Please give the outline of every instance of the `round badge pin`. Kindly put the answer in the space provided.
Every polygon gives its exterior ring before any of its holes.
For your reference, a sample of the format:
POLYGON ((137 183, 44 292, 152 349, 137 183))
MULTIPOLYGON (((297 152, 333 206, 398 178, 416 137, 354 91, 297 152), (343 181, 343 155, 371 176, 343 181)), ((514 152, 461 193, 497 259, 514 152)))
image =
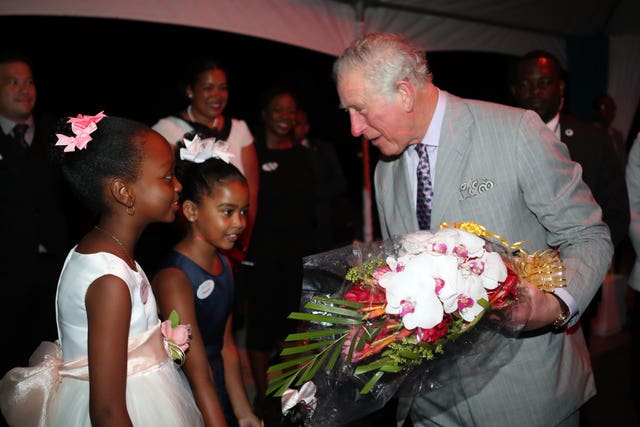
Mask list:
POLYGON ((215 282, 210 279, 205 281, 201 284, 199 286, 196 294, 199 299, 204 299, 208 297, 213 291, 215 287, 215 282))

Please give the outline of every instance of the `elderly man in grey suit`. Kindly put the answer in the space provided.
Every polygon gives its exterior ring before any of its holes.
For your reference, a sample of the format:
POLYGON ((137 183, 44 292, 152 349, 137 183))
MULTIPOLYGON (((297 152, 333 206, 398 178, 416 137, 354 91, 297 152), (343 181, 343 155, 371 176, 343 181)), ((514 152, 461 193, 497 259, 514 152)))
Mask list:
MULTIPOLYGON (((637 384, 640 379, 640 366, 637 365, 640 358, 640 133, 638 133, 629 152, 626 168, 626 180, 629 198, 631 219, 629 230, 629 235, 632 246, 636 254, 635 262, 629 278, 629 286, 633 289, 633 293, 635 301, 635 307, 632 313, 631 325, 632 335, 632 342, 631 365, 632 384, 637 384)), ((640 416, 640 391, 637 387, 633 387, 632 396, 636 411, 640 416)))
POLYGON ((531 284, 525 284, 532 307, 513 357, 478 390, 472 378, 461 378, 454 401, 443 401, 438 390, 417 392, 411 405, 410 415, 414 426, 579 426, 579 407, 596 393, 590 359, 582 334, 565 330, 575 324, 603 280, 612 258, 613 248, 608 228, 602 221, 602 213, 582 179, 579 166, 570 159, 567 149, 532 111, 459 98, 437 88, 433 83, 424 52, 411 46, 403 36, 395 34, 370 34, 353 42, 334 63, 334 74, 341 103, 350 115, 352 135, 367 138, 384 155, 375 170, 375 193, 383 238, 400 235, 448 222, 474 221, 512 242, 525 240, 531 250, 558 248, 566 267, 567 286, 552 293, 544 293, 531 284), (429 175, 425 182, 429 195, 425 200, 416 194, 425 187, 418 182, 416 167, 423 162, 415 148, 425 143, 429 175), (423 214, 419 225, 417 211, 423 214), (429 206, 417 206, 418 200, 429 206))
MULTIPOLYGON (((630 219, 629 204, 624 174, 624 164, 619 158, 607 132, 590 124, 580 122, 570 115, 561 113, 564 104, 565 92, 565 84, 562 67, 558 59, 548 51, 534 50, 521 57, 516 64, 512 92, 517 107, 535 111, 545 123, 568 148, 571 159, 580 164, 582 168, 582 179, 586 183, 603 212, 603 221, 608 225, 614 247, 614 258, 617 250, 621 256, 628 247, 620 246, 628 232, 630 219)), ((598 306, 602 298, 602 286, 596 294, 587 308, 582 312, 580 322, 588 347, 590 342, 592 321, 598 313, 598 306)))

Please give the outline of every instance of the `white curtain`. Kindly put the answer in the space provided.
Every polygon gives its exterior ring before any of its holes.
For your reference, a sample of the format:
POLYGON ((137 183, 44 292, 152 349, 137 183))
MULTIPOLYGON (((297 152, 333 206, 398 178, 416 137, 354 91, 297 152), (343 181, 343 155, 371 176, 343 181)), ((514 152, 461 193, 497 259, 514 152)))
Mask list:
POLYGON ((633 119, 640 100, 640 35, 610 36, 609 47, 609 76, 608 87, 609 93, 615 100, 617 107, 617 113, 613 123, 614 127, 621 131, 626 139, 629 135, 633 119))

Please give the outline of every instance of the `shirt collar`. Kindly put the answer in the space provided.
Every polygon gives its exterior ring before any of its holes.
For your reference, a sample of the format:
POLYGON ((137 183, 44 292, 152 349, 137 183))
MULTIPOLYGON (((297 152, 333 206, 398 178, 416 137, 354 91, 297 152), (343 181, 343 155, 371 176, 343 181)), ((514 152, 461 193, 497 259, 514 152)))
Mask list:
POLYGON ((557 135, 558 135, 559 131, 559 122, 560 116, 558 112, 550 121, 546 123, 547 127, 551 130, 557 135))
MULTIPOLYGON (((5 117, 0 116, 0 126, 4 134, 8 135, 12 133, 14 127, 17 123, 5 117)), ((29 125, 29 131, 32 131, 34 128, 34 123, 33 116, 31 116, 23 123, 29 125)))
POLYGON ((441 91, 436 87, 438 98, 435 110, 432 118, 426 133, 422 139, 421 143, 431 146, 438 146, 446 107, 447 101, 445 92, 441 91))

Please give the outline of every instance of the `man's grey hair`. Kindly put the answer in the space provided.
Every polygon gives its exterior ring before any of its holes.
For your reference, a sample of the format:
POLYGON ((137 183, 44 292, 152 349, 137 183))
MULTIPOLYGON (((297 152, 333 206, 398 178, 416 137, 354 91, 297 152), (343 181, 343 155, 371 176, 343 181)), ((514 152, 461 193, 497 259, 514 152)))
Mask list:
POLYGON ((426 52, 422 49, 413 46, 404 35, 396 33, 372 33, 355 40, 350 45, 335 62, 333 68, 333 76, 336 83, 344 71, 351 69, 358 69, 363 71, 366 82, 370 84, 383 96, 390 97, 396 90, 396 82, 406 80, 416 87, 420 88, 433 79, 426 58, 426 52))

